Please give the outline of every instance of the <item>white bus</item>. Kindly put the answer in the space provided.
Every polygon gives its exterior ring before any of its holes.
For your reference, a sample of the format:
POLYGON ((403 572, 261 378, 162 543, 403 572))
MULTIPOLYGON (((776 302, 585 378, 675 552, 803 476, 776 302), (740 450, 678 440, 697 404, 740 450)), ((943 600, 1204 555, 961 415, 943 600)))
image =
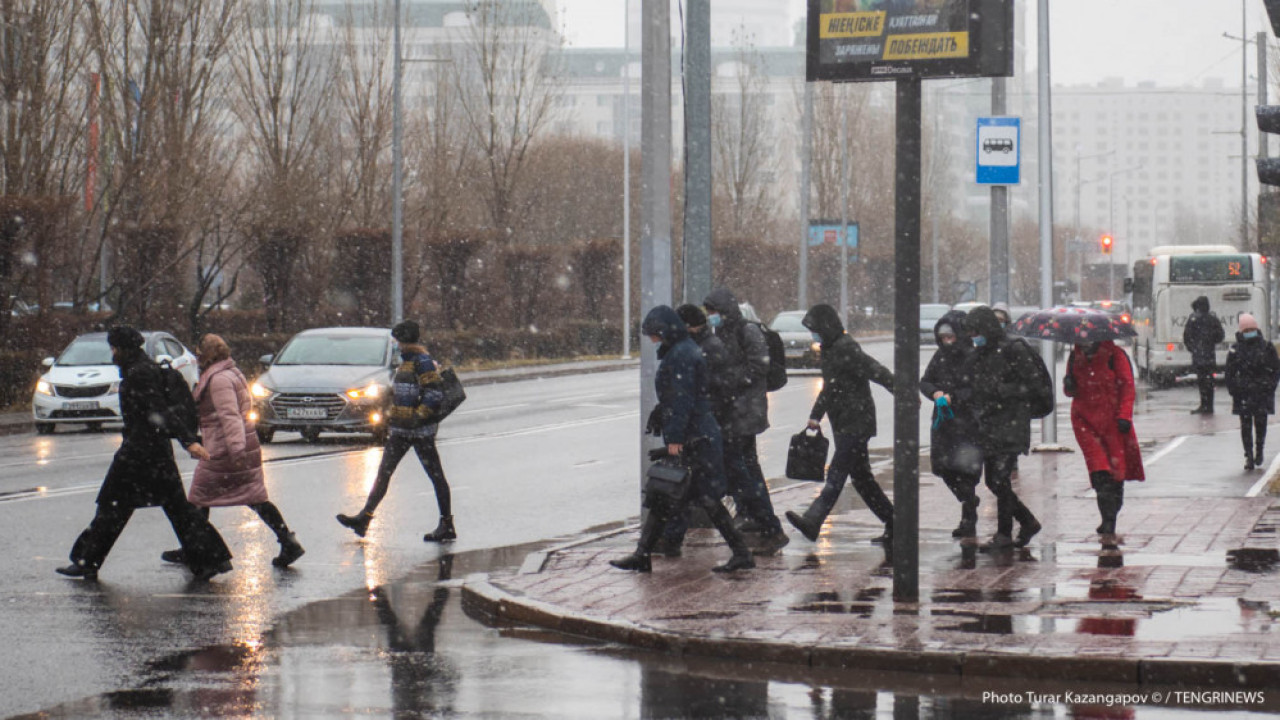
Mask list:
POLYGON ((1221 366, 1237 329, 1239 315, 1245 312, 1253 314, 1262 328, 1270 329, 1269 272, 1265 257, 1256 253, 1242 253, 1230 245, 1154 246, 1149 257, 1135 263, 1132 281, 1132 321, 1139 336, 1133 341, 1132 354, 1140 375, 1157 387, 1170 385, 1179 375, 1191 372, 1191 355, 1183 345, 1183 329, 1192 312, 1191 302, 1203 295, 1210 300, 1210 312, 1222 322, 1226 337, 1216 352, 1216 362, 1221 366))

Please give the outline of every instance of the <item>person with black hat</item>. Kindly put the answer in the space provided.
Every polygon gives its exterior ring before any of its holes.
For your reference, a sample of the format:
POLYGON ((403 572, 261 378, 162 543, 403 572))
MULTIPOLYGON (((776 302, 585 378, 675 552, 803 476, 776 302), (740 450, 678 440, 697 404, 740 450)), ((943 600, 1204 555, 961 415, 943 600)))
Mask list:
POLYGON ((143 351, 144 337, 133 327, 119 326, 108 331, 107 338, 114 361, 120 372, 119 396, 124 438, 114 457, 97 498, 97 511, 88 528, 79 535, 70 553, 71 565, 56 569, 62 575, 93 580, 136 508, 161 506, 181 544, 185 561, 198 582, 232 570, 231 554, 219 533, 186 497, 169 438, 177 438, 193 459, 208 460, 210 456, 200 443, 194 428, 189 428, 173 413, 166 401, 161 370, 143 351))
POLYGON ((433 418, 443 399, 442 384, 438 366, 420 342, 420 328, 416 322, 406 320, 397 324, 391 334, 398 344, 402 361, 393 376, 392 403, 388 419, 389 431, 375 483, 362 510, 356 515, 337 514, 337 521, 361 537, 365 536, 376 509, 387 493, 391 477, 400 462, 410 449, 414 450, 434 487, 440 518, 436 529, 422 537, 425 542, 453 541, 457 537, 451 510, 451 495, 435 442, 439 422, 433 418))
POLYGON ((1200 401, 1198 406, 1189 412, 1193 414, 1214 414, 1214 375, 1216 368, 1216 347, 1225 340, 1225 333, 1221 321, 1210 312, 1210 302, 1208 296, 1198 296, 1191 305, 1193 311, 1188 318, 1184 327, 1183 340, 1184 345, 1191 355, 1192 365, 1197 378, 1200 401))

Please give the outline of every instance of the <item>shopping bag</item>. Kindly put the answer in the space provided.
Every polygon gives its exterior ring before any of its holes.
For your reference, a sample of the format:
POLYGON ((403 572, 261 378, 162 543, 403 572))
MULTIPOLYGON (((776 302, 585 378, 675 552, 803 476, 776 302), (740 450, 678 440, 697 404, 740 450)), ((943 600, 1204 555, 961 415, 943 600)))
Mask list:
POLYGON ((830 441, 822 435, 821 429, 812 430, 806 429, 792 436, 788 454, 785 474, 787 478, 809 481, 823 481, 825 476, 826 459, 830 441))
POLYGON ((442 385, 441 390, 443 397, 440 406, 433 419, 434 423, 445 419, 465 401, 466 395, 462 384, 452 368, 446 368, 440 372, 440 376, 442 385))

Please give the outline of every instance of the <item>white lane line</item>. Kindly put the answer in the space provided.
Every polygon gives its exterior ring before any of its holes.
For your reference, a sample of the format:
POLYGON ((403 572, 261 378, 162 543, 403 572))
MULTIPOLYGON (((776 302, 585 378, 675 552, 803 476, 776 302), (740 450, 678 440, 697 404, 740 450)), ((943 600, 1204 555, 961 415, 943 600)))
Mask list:
POLYGON ((528 406, 531 403, 517 403, 511 404, 494 406, 479 408, 471 410, 452 413, 454 416, 458 416, 481 413, 494 411, 528 406))
POLYGON ((51 455, 46 457, 29 459, 6 463, 0 463, 0 469, 15 468, 33 465, 46 465, 55 461, 61 462, 65 461, 85 459, 91 459, 114 456, 115 450, 105 453, 98 453, 79 455, 51 455))
POLYGON ((1143 461, 1144 466, 1151 466, 1160 460, 1182 444, 1192 436, 1184 435, 1175 438, 1167 445, 1152 455, 1150 458, 1143 461))
POLYGON ((1257 497, 1264 490, 1280 468, 1280 455, 1276 455, 1262 476, 1245 494, 1245 497, 1257 497))

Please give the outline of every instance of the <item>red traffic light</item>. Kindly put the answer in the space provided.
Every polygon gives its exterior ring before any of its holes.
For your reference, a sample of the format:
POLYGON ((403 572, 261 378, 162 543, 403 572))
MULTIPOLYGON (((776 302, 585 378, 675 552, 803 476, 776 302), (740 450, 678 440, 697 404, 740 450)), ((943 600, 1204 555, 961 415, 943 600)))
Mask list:
POLYGON ((1111 254, 1113 246, 1113 238, 1109 235, 1103 235, 1100 240, 1101 246, 1101 252, 1104 254, 1111 254))

